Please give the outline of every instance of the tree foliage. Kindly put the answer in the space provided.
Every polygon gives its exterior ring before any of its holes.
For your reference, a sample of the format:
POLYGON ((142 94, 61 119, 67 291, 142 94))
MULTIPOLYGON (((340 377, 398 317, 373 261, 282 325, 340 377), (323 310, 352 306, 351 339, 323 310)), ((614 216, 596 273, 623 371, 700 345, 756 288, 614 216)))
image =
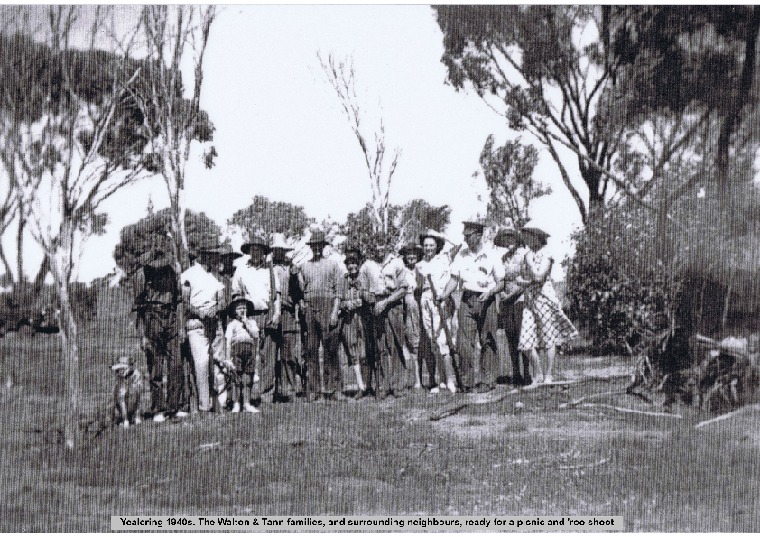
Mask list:
POLYGON ((529 219, 528 209, 532 200, 551 193, 551 189, 533 178, 533 173, 538 161, 538 151, 531 145, 522 145, 519 140, 505 142, 503 146, 495 147, 494 136, 489 135, 480 156, 480 163, 489 192, 489 201, 487 211, 488 217, 494 225, 510 225, 517 228, 523 227, 529 219))
POLYGON ((618 63, 609 47, 611 30, 610 9, 590 6, 436 6, 437 19, 444 36, 444 53, 442 60, 447 69, 448 81, 458 90, 470 87, 494 110, 506 118, 511 129, 530 132, 548 151, 557 166, 565 186, 573 197, 584 223, 588 220, 590 212, 601 212, 614 177, 608 173, 616 154, 624 126, 606 121, 605 112, 613 103, 608 102, 611 87, 615 84, 618 63), (573 180, 570 167, 559 155, 564 146, 578 155, 577 168, 589 197, 585 200, 573 180), (585 36, 594 36, 586 43, 585 36))
MULTIPOLYGON (((124 227, 120 233, 120 241, 115 247, 113 256, 118 267, 126 274, 131 274, 141 267, 139 258, 152 249, 159 250, 172 257, 173 248, 171 233, 172 228, 170 208, 166 208, 148 215, 137 222, 124 227)), ((217 247, 221 234, 221 228, 210 218, 202 212, 198 213, 188 210, 185 215, 185 226, 187 230, 190 250, 217 247)))
POLYGON ((249 206, 234 213, 228 223, 230 225, 237 225, 248 233, 261 232, 268 236, 274 233, 282 233, 289 237, 295 237, 300 236, 306 227, 313 223, 314 219, 308 216, 304 208, 290 203, 270 200, 265 196, 256 195, 249 206))
POLYGON ((398 147, 393 149, 389 165, 386 159, 386 142, 384 121, 381 114, 379 122, 375 127, 368 119, 369 115, 357 93, 353 57, 349 56, 344 60, 337 60, 331 52, 325 61, 320 53, 316 53, 330 87, 335 91, 342 110, 359 145, 367 169, 372 198, 368 205, 375 233, 391 234, 391 206, 389 198, 392 181, 402 150, 398 147))
POLYGON ((134 95, 143 110, 153 169, 161 173, 169 196, 173 227, 172 234, 177 273, 189 265, 187 232, 184 227, 185 199, 185 172, 193 143, 198 141, 207 145, 201 160, 207 168, 212 167, 217 153, 215 147, 208 145, 213 139, 214 127, 207 113, 200 108, 200 98, 204 72, 203 65, 211 27, 216 15, 216 6, 147 5, 142 8, 139 34, 144 38, 148 56, 145 84, 134 95), (192 89, 190 99, 183 98, 185 91, 183 79, 184 67, 187 62, 192 66, 190 80, 192 89))
POLYGON ((760 9, 755 6, 700 6, 662 6, 612 7, 614 16, 624 21, 612 37, 615 51, 622 64, 620 75, 628 92, 628 116, 656 113, 684 114, 695 108, 713 111, 721 118, 716 151, 714 177, 725 185, 730 183, 729 154, 731 147, 736 141, 732 139, 741 126, 743 109, 757 102, 758 94, 751 89, 756 83, 757 41, 760 30, 760 9))
POLYGON ((384 244, 395 250, 408 241, 417 241, 419 234, 428 229, 433 229, 442 233, 450 222, 451 209, 448 205, 438 206, 432 205, 421 199, 414 199, 401 206, 393 204, 389 206, 389 222, 387 235, 383 236, 376 231, 371 205, 367 204, 364 208, 354 213, 349 213, 342 231, 346 234, 350 243, 358 246, 365 254, 372 251, 377 244, 384 244))

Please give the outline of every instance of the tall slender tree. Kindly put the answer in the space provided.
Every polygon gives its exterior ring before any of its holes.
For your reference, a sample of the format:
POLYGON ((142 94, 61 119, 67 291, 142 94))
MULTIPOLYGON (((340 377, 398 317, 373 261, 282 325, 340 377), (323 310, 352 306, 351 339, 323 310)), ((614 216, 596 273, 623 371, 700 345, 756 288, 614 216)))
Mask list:
POLYGON ((386 169, 386 139, 384 121, 381 113, 377 127, 368 126, 366 104, 362 103, 357 93, 353 57, 350 56, 343 60, 338 60, 331 52, 325 60, 318 51, 317 56, 329 84, 336 94, 343 112, 358 143, 367 168, 371 192, 370 208, 373 219, 373 227, 376 234, 380 233, 387 237, 391 227, 390 202, 389 198, 392 181, 402 150, 396 146, 391 152, 390 163, 386 169))
POLYGON ((13 171, 22 205, 29 215, 28 227, 35 240, 42 248, 57 289, 61 313, 59 334, 63 342, 67 401, 64 428, 65 445, 71 449, 78 444, 81 379, 77 320, 73 310, 72 283, 82 242, 105 224, 104 216, 100 211, 103 202, 142 176, 143 148, 145 140, 141 135, 135 102, 128 97, 128 90, 140 77, 141 63, 120 54, 99 50, 95 47, 96 37, 105 23, 100 10, 88 14, 92 20, 86 21, 82 10, 77 5, 30 8, 38 19, 45 21, 37 35, 1 35, 4 58, 0 65, 3 80, 0 103, 0 115, 6 148, 11 147, 13 171), (17 72, 7 60, 26 55, 37 68, 28 72, 17 72), (89 43, 81 43, 80 34, 73 31, 76 25, 87 27, 91 33, 89 43))

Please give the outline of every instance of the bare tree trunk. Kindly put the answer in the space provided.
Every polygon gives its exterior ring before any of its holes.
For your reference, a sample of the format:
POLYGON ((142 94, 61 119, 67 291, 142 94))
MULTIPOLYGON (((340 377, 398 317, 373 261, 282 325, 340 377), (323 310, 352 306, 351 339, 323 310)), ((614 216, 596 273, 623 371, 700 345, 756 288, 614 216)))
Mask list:
POLYGON ((2 263, 6 274, 14 281, 14 282, 18 280, 13 279, 13 274, 12 269, 5 255, 4 250, 1 243, 0 245, 0 260, 2 263))
POLYGON ((176 276, 176 287, 179 297, 176 307, 176 330, 177 336, 174 341, 174 356, 179 360, 183 360, 183 385, 182 392, 184 400, 189 400, 190 396, 188 377, 182 353, 183 344, 186 337, 186 326, 184 304, 182 297, 182 273, 189 265, 188 249, 184 221, 184 212, 179 202, 179 192, 177 195, 171 197, 171 224, 174 265, 176 276))
POLYGON ((41 291, 44 284, 44 281, 47 274, 51 270, 50 257, 45 253, 39 269, 35 277, 33 285, 34 293, 38 295, 41 291))
POLYGON ((80 445, 81 439, 79 424, 79 418, 82 394, 80 360, 78 345, 78 329, 71 297, 69 282, 71 275, 71 267, 70 262, 73 245, 73 233, 71 226, 62 225, 61 243, 58 247, 59 251, 45 257, 53 258, 50 264, 58 292, 60 304, 60 326, 59 335, 61 339, 64 353, 65 399, 67 406, 64 413, 64 441, 67 448, 72 449, 80 445))
POLYGON ((23 262, 23 244, 24 242, 23 235, 26 225, 26 218, 25 218, 21 200, 19 200, 18 216, 19 220, 18 225, 16 240, 17 262, 17 280, 20 284, 25 281, 23 262))
POLYGON ((730 305, 730 300, 732 291, 733 281, 733 271, 729 275, 729 279, 726 288, 726 293, 723 308, 721 320, 721 330, 725 330, 727 322, 730 305))
POLYGON ((740 115, 748 100, 755 72, 757 39, 760 28, 760 6, 754 6, 750 20, 748 21, 745 40, 745 56, 738 87, 732 102, 731 109, 721 125, 717 150, 717 177, 718 183, 725 186, 729 184, 729 160, 730 140, 740 122, 740 115))

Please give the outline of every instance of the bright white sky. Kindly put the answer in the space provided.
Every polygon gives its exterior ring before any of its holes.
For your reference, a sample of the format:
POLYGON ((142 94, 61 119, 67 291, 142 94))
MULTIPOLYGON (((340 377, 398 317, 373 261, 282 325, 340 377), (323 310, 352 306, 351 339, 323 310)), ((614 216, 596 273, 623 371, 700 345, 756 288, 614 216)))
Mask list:
MULTIPOLYGON (((392 186, 391 201, 399 204, 418 197, 436 205, 449 204, 452 208, 452 223, 446 232, 452 240, 461 240, 461 220, 485 213, 487 194, 483 177, 471 177, 479 168, 478 157, 488 135, 494 133, 499 143, 515 134, 508 131, 505 120, 488 108, 474 93, 458 93, 444 83, 446 74, 440 59, 443 52, 442 36, 431 7, 412 5, 303 5, 295 6, 225 6, 213 25, 206 59, 202 103, 216 126, 215 145, 219 154, 215 168, 207 171, 196 158, 188 167, 187 196, 188 208, 205 212, 221 225, 237 210, 248 205, 255 194, 304 206, 308 214, 320 221, 328 215, 339 221, 368 202, 370 194, 365 163, 335 96, 325 82, 315 52, 354 55, 358 90, 365 91, 365 101, 370 109, 382 102, 388 147, 400 146, 403 151, 392 186)), ((157 210, 168 205, 163 182, 155 177, 120 193, 104 205, 110 217, 107 234, 87 241, 78 278, 86 282, 115 269, 112 253, 122 227, 143 217, 150 196, 157 210)), ((568 236, 580 223, 577 208, 562 184, 557 169, 544 149, 535 175, 553 187, 554 194, 535 203, 531 210, 532 219, 553 235, 548 246, 559 262, 569 250, 568 236)), ((24 253, 27 272, 34 274, 42 257, 29 236, 24 253)), ((13 233, 8 233, 3 242, 12 262, 14 250, 13 233)), ((576 181, 580 184, 576 165, 568 166, 576 181)), ((561 266, 556 262, 554 278, 562 278, 561 266)))

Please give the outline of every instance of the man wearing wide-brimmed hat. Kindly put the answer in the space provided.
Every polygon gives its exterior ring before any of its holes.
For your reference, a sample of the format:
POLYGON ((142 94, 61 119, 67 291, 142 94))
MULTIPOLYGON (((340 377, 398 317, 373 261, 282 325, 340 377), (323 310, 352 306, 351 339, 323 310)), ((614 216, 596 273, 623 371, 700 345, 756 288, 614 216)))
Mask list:
POLYGON ((146 357, 151 393, 151 411, 154 421, 163 421, 167 415, 172 415, 184 410, 187 405, 184 377, 183 365, 179 350, 177 319, 177 308, 180 298, 178 290, 173 258, 160 248, 154 247, 138 258, 138 268, 132 277, 131 283, 135 294, 133 311, 137 313, 136 328, 142 331, 142 348, 146 357))
POLYGON ((252 315, 260 330, 259 343, 259 354, 261 363, 257 369, 257 380, 254 390, 254 399, 259 404, 262 393, 271 393, 274 398, 276 360, 274 339, 280 323, 281 309, 281 289, 279 280, 276 276, 273 267, 267 263, 267 256, 271 250, 269 241, 260 233, 252 233, 249 241, 241 245, 241 252, 249 257, 247 262, 238 266, 232 280, 233 293, 242 295, 252 303, 254 308, 252 315))
POLYGON ((419 236, 423 251, 423 259, 416 265, 422 281, 422 290, 420 301, 422 324, 426 337, 433 341, 438 350, 434 359, 428 361, 429 382, 431 393, 438 394, 441 388, 446 388, 454 394, 456 391, 456 378, 446 332, 447 328, 452 338, 456 336, 456 329, 454 315, 454 302, 451 297, 442 304, 440 310, 433 297, 442 295, 451 278, 449 257, 441 252, 445 244, 445 237, 435 230, 429 229, 419 236), (444 311, 443 323, 440 311, 444 311))
POLYGON ((307 346, 306 361, 303 371, 305 378, 307 400, 314 401, 324 397, 336 400, 343 400, 340 365, 338 351, 339 341, 340 281, 343 273, 336 261, 324 258, 323 253, 327 241, 323 230, 313 230, 307 243, 312 251, 312 259, 293 269, 297 276, 302 296, 307 332, 307 346), (320 343, 323 349, 323 371, 320 383, 319 352, 320 343))
POLYGON ((301 369, 302 365, 297 351, 298 341, 301 331, 297 305, 300 300, 300 291, 296 275, 291 272, 291 254, 294 247, 286 241, 285 236, 281 233, 273 233, 271 244, 271 250, 273 269, 281 290, 281 308, 280 325, 273 328, 272 338, 273 350, 276 359, 275 366, 275 388, 273 397, 275 401, 285 401, 302 391, 301 369))
POLYGON ((370 364, 367 354, 367 335, 363 318, 363 313, 374 301, 374 297, 369 291, 368 280, 360 275, 361 255, 357 245, 347 245, 344 260, 347 271, 343 276, 341 283, 341 294, 339 328, 342 347, 346 354, 348 364, 353 369, 358 389, 355 399, 360 399, 369 393, 367 384, 370 380, 370 364))
POLYGON ((380 259, 380 253, 386 252, 380 264, 380 281, 375 295, 374 318, 374 325, 377 353, 377 360, 375 370, 377 381, 377 398, 383 399, 389 396, 400 397, 407 386, 409 374, 412 364, 406 364, 403 350, 405 339, 404 312, 404 298, 408 292, 409 283, 403 260, 392 251, 378 244, 376 259, 380 259))
POLYGON ((503 278, 503 266, 501 259, 493 249, 483 244, 482 238, 485 225, 478 221, 465 221, 463 232, 466 244, 458 253, 451 265, 452 280, 438 300, 446 300, 459 284, 463 290, 459 314, 458 347, 460 358, 460 374, 463 387, 466 391, 486 392, 494 388, 499 372, 499 361, 496 334, 498 321, 495 301, 491 292, 503 278))
POLYGON ((504 329, 512 366, 512 383, 519 386, 530 384, 532 380, 529 369, 529 356, 518 349, 524 305, 523 287, 517 284, 517 279, 522 271, 523 261, 528 249, 524 246, 520 233, 516 229, 509 227, 500 229, 494 238, 494 247, 507 249, 502 256, 504 267, 505 277, 493 292, 500 293, 500 298, 498 318, 500 328, 504 329))
POLYGON ((218 258, 216 251, 217 246, 190 250, 191 266, 181 274, 182 290, 182 297, 185 304, 187 337, 194 366, 198 411, 203 412, 212 411, 212 387, 221 398, 217 401, 222 405, 226 402, 227 393, 222 390, 224 379, 217 364, 224 359, 224 338, 219 313, 227 307, 224 301, 224 286, 214 273, 218 258))

